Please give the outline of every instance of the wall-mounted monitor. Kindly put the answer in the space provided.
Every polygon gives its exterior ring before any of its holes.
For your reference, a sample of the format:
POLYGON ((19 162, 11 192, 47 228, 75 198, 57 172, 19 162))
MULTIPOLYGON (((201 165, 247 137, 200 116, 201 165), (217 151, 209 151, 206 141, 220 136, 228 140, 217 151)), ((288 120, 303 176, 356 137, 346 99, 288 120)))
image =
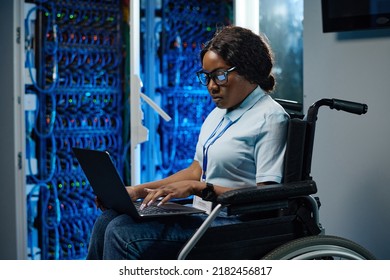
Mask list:
POLYGON ((334 32, 349 31, 369 29, 390 28, 390 0, 322 0, 322 14, 323 32, 334 32))

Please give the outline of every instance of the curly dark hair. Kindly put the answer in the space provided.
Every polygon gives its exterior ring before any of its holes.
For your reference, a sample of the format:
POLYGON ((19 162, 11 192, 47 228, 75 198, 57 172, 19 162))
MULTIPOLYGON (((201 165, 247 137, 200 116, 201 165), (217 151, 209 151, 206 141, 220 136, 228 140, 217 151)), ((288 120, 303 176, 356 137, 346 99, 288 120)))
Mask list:
POLYGON ((221 56, 228 65, 232 66, 236 66, 236 71, 243 76, 249 81, 259 85, 265 92, 271 92, 275 86, 275 76, 271 73, 274 62, 273 53, 267 39, 262 35, 257 35, 250 30, 242 27, 234 26, 225 26, 216 31, 212 39, 206 43, 200 54, 201 62, 206 52, 210 50, 221 56))

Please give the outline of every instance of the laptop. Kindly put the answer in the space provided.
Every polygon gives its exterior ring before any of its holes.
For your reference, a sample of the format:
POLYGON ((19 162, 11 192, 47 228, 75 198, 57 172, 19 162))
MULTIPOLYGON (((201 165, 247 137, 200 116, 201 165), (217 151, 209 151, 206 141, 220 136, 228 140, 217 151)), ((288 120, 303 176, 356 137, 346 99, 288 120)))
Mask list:
POLYGON ((94 150, 74 147, 72 149, 93 190, 106 208, 115 210, 119 213, 127 214, 136 219, 170 216, 175 215, 183 215, 199 213, 204 213, 205 211, 193 207, 172 202, 168 202, 160 206, 152 205, 141 210, 139 208, 141 204, 141 201, 132 201, 126 189, 122 179, 109 153, 105 151, 94 150))

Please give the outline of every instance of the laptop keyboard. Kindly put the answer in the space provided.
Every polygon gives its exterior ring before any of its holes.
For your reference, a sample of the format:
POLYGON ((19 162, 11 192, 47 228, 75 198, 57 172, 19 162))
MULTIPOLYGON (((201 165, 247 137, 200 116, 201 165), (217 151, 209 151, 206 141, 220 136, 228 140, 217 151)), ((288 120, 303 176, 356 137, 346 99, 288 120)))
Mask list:
POLYGON ((137 209, 140 214, 159 214, 170 213, 174 213, 179 211, 181 210, 175 209, 169 209, 161 207, 159 207, 155 204, 149 206, 144 208, 143 210, 140 210, 140 207, 142 202, 138 201, 134 203, 137 209))

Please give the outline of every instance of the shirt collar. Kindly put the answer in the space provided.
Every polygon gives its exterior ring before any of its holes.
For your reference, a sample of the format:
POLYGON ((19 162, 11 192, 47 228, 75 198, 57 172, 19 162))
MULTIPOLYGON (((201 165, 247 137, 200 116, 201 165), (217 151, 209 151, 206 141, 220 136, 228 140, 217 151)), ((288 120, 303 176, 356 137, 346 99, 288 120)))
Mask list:
POLYGON ((258 85, 251 93, 250 93, 238 107, 231 111, 226 113, 225 115, 229 120, 234 122, 235 121, 239 118, 248 110, 256 104, 265 94, 258 85))

